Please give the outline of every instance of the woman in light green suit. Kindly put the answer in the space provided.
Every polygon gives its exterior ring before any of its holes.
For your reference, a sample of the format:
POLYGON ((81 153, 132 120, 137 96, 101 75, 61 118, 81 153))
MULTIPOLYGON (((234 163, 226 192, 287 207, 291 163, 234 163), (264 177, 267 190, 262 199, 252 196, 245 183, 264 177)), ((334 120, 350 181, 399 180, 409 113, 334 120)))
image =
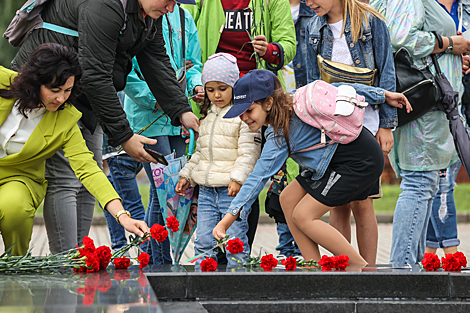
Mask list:
POLYGON ((6 249, 14 244, 11 252, 15 255, 24 255, 28 250, 32 232, 34 213, 46 194, 47 182, 44 175, 46 159, 62 148, 75 173, 88 190, 118 221, 127 230, 140 236, 149 230, 144 222, 135 220, 123 209, 119 197, 101 170, 93 159, 93 155, 88 149, 77 124, 82 114, 70 104, 64 101, 73 99, 81 73, 77 54, 64 46, 48 43, 39 46, 30 57, 27 63, 20 70, 18 74, 0 66, 0 228, 6 249))

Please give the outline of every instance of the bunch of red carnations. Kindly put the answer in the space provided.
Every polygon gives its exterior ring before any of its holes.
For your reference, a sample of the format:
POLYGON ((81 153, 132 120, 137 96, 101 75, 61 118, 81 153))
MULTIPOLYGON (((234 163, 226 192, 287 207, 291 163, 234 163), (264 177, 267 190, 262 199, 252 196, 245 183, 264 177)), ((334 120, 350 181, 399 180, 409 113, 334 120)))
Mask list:
MULTIPOLYGON (((94 272, 105 269, 112 262, 117 270, 129 267, 132 261, 124 255, 133 247, 138 247, 140 250, 140 245, 152 237, 158 242, 163 242, 168 236, 168 230, 163 226, 156 224, 150 228, 150 233, 146 233, 143 237, 134 236, 130 236, 130 242, 117 251, 111 254, 111 249, 106 246, 101 246, 96 248, 92 239, 86 236, 83 240, 83 244, 67 251, 42 257, 33 257, 31 254, 31 249, 23 256, 14 256, 10 253, 11 247, 0 256, 0 273, 31 272, 55 272, 65 268, 71 268, 76 272, 94 272)), ((171 232, 175 232, 179 230, 179 221, 174 217, 168 217, 166 225, 171 232)), ((139 263, 139 268, 143 268, 149 264, 149 255, 142 251, 135 260, 139 263)))
POLYGON ((318 263, 321 267, 322 271, 330 271, 334 269, 339 270, 345 270, 348 265, 349 267, 349 257, 345 255, 341 255, 329 257, 330 256, 323 255, 319 262, 318 263))
POLYGON ((461 252, 456 252, 452 254, 446 254, 440 261, 438 256, 434 253, 425 253, 420 263, 423 268, 427 271, 434 271, 440 269, 441 267, 446 271, 459 271, 463 267, 467 267, 467 261, 465 255, 461 252))

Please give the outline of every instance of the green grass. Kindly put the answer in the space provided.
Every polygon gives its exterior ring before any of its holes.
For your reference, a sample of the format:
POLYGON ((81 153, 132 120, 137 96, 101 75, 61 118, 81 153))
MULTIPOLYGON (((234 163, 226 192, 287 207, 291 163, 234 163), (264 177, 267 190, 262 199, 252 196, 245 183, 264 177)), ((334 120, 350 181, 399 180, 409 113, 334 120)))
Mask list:
MULTIPOLYGON (((374 200, 374 207, 376 212, 385 213, 393 213, 398 196, 401 191, 399 185, 382 185, 382 188, 384 196, 380 199, 374 200)), ((455 187, 454 196, 458 213, 459 212, 466 212, 470 211, 470 183, 463 183, 455 187)), ((149 183, 139 185, 139 189, 142 196, 142 201, 145 208, 147 208, 149 193, 149 183)), ((263 214, 265 211, 264 205, 267 191, 267 187, 260 193, 260 210, 263 214)), ((96 203, 95 208, 95 213, 101 214, 103 213, 100 207, 96 203)), ((37 212, 38 214, 42 214, 42 203, 37 212)))
MULTIPOLYGON (((398 185, 382 185, 383 192, 384 196, 382 199, 374 200, 374 207, 376 212, 381 212, 385 213, 394 211, 396 202, 401 191, 398 185)), ((456 186, 454 192, 454 196, 456 207, 458 212, 466 212, 470 211, 470 183, 461 183, 456 186)))

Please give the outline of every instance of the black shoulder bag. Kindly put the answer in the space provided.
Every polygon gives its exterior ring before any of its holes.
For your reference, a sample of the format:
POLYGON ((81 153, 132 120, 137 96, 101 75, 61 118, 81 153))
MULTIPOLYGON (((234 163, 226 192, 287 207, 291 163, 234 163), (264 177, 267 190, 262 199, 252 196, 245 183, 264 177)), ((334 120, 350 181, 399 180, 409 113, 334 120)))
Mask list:
POLYGON ((442 99, 442 93, 436 83, 434 75, 430 71, 428 66, 420 70, 413 62, 413 60, 410 54, 406 48, 403 47, 394 53, 394 58, 396 77, 396 91, 404 94, 409 101, 413 109, 410 113, 406 113, 406 108, 397 109, 398 117, 398 126, 402 126, 420 117, 439 104, 442 99))

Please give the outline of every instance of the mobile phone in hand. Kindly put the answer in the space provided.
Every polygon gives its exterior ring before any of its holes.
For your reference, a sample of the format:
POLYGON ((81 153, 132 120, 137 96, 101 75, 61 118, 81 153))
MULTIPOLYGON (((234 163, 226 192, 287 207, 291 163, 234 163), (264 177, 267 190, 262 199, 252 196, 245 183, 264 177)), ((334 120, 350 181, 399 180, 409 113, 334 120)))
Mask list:
POLYGON ((168 163, 164 156, 160 153, 151 149, 144 147, 144 150, 148 153, 158 162, 166 166, 168 166, 168 163))

